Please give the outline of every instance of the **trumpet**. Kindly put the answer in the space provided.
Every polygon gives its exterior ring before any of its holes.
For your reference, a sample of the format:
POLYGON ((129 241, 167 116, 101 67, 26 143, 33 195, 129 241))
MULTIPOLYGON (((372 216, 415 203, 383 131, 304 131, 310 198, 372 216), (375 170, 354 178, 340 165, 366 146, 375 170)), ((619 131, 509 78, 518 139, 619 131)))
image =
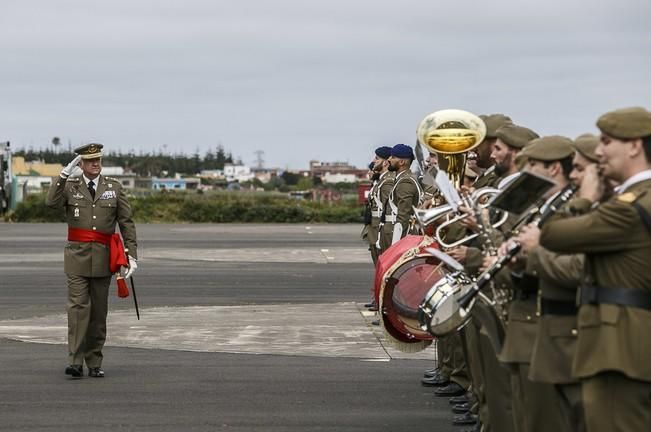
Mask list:
MULTIPOLYGON (((447 243, 444 239, 445 235, 444 231, 450 226, 470 216, 470 214, 465 213, 459 214, 451 218, 449 217, 456 212, 459 205, 461 205, 471 208, 477 207, 482 210, 490 206, 490 199, 502 191, 499 189, 486 187, 473 191, 470 195, 465 194, 457 205, 446 204, 428 209, 418 209, 414 208, 414 215, 419 225, 423 228, 429 225, 437 222, 444 217, 448 219, 438 226, 435 232, 435 238, 442 247, 451 248, 461 245, 477 237, 480 234, 474 233, 466 236, 452 243, 447 243)), ((504 224, 508 218, 508 212, 500 210, 500 218, 492 224, 492 228, 497 228, 504 224)))

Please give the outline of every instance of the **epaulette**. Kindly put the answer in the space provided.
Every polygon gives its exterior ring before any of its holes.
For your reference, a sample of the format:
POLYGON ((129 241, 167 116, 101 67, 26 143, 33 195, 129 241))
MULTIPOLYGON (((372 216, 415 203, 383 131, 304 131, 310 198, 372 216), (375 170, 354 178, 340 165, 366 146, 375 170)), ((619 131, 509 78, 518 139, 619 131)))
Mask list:
POLYGON ((106 177, 105 175, 104 179, 108 181, 119 182, 119 180, 115 178, 111 177, 106 177))
POLYGON ((633 203, 646 193, 646 190, 640 190, 633 192, 634 191, 624 193, 618 196, 617 199, 618 201, 630 204, 633 203))
POLYGON ((80 177, 69 177, 65 180, 68 182, 78 182, 80 181, 80 177))

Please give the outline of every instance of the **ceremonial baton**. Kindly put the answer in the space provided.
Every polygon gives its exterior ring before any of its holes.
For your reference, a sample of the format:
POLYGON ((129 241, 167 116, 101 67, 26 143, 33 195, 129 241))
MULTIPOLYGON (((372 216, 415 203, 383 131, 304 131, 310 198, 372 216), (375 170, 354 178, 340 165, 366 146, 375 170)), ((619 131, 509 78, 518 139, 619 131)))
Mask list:
POLYGON ((140 318, 138 303, 136 294, 134 280, 133 281, 133 276, 130 276, 129 281, 130 279, 132 294, 133 292, 133 298, 138 321, 140 318))

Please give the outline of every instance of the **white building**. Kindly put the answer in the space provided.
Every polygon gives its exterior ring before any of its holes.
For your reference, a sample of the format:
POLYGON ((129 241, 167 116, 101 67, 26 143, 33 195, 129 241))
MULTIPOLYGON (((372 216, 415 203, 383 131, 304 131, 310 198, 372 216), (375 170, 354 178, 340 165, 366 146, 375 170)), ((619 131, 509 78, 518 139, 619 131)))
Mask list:
POLYGON ((236 181, 241 182, 249 181, 254 178, 254 174, 251 172, 251 168, 245 165, 225 164, 224 169, 224 175, 227 181, 230 182, 236 181))
POLYGON ((354 183, 359 181, 357 174, 335 173, 327 172, 321 176, 322 182, 325 183, 354 183))

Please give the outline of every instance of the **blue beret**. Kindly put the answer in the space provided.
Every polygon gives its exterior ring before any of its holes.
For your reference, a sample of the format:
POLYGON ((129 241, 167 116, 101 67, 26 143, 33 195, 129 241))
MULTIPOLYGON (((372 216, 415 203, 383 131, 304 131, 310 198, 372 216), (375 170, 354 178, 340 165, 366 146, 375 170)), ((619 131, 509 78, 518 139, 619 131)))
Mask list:
POLYGON ((391 156, 398 158, 405 159, 409 159, 414 160, 414 154, 412 149, 410 146, 403 144, 396 144, 391 150, 391 156))
POLYGON ((371 171, 373 169, 375 164, 373 163, 375 162, 370 162, 368 166, 368 167, 371 171))
POLYGON ((391 155, 392 148, 387 146, 381 146, 383 147, 379 147, 375 150, 375 154, 379 157, 383 159, 388 159, 391 155))

